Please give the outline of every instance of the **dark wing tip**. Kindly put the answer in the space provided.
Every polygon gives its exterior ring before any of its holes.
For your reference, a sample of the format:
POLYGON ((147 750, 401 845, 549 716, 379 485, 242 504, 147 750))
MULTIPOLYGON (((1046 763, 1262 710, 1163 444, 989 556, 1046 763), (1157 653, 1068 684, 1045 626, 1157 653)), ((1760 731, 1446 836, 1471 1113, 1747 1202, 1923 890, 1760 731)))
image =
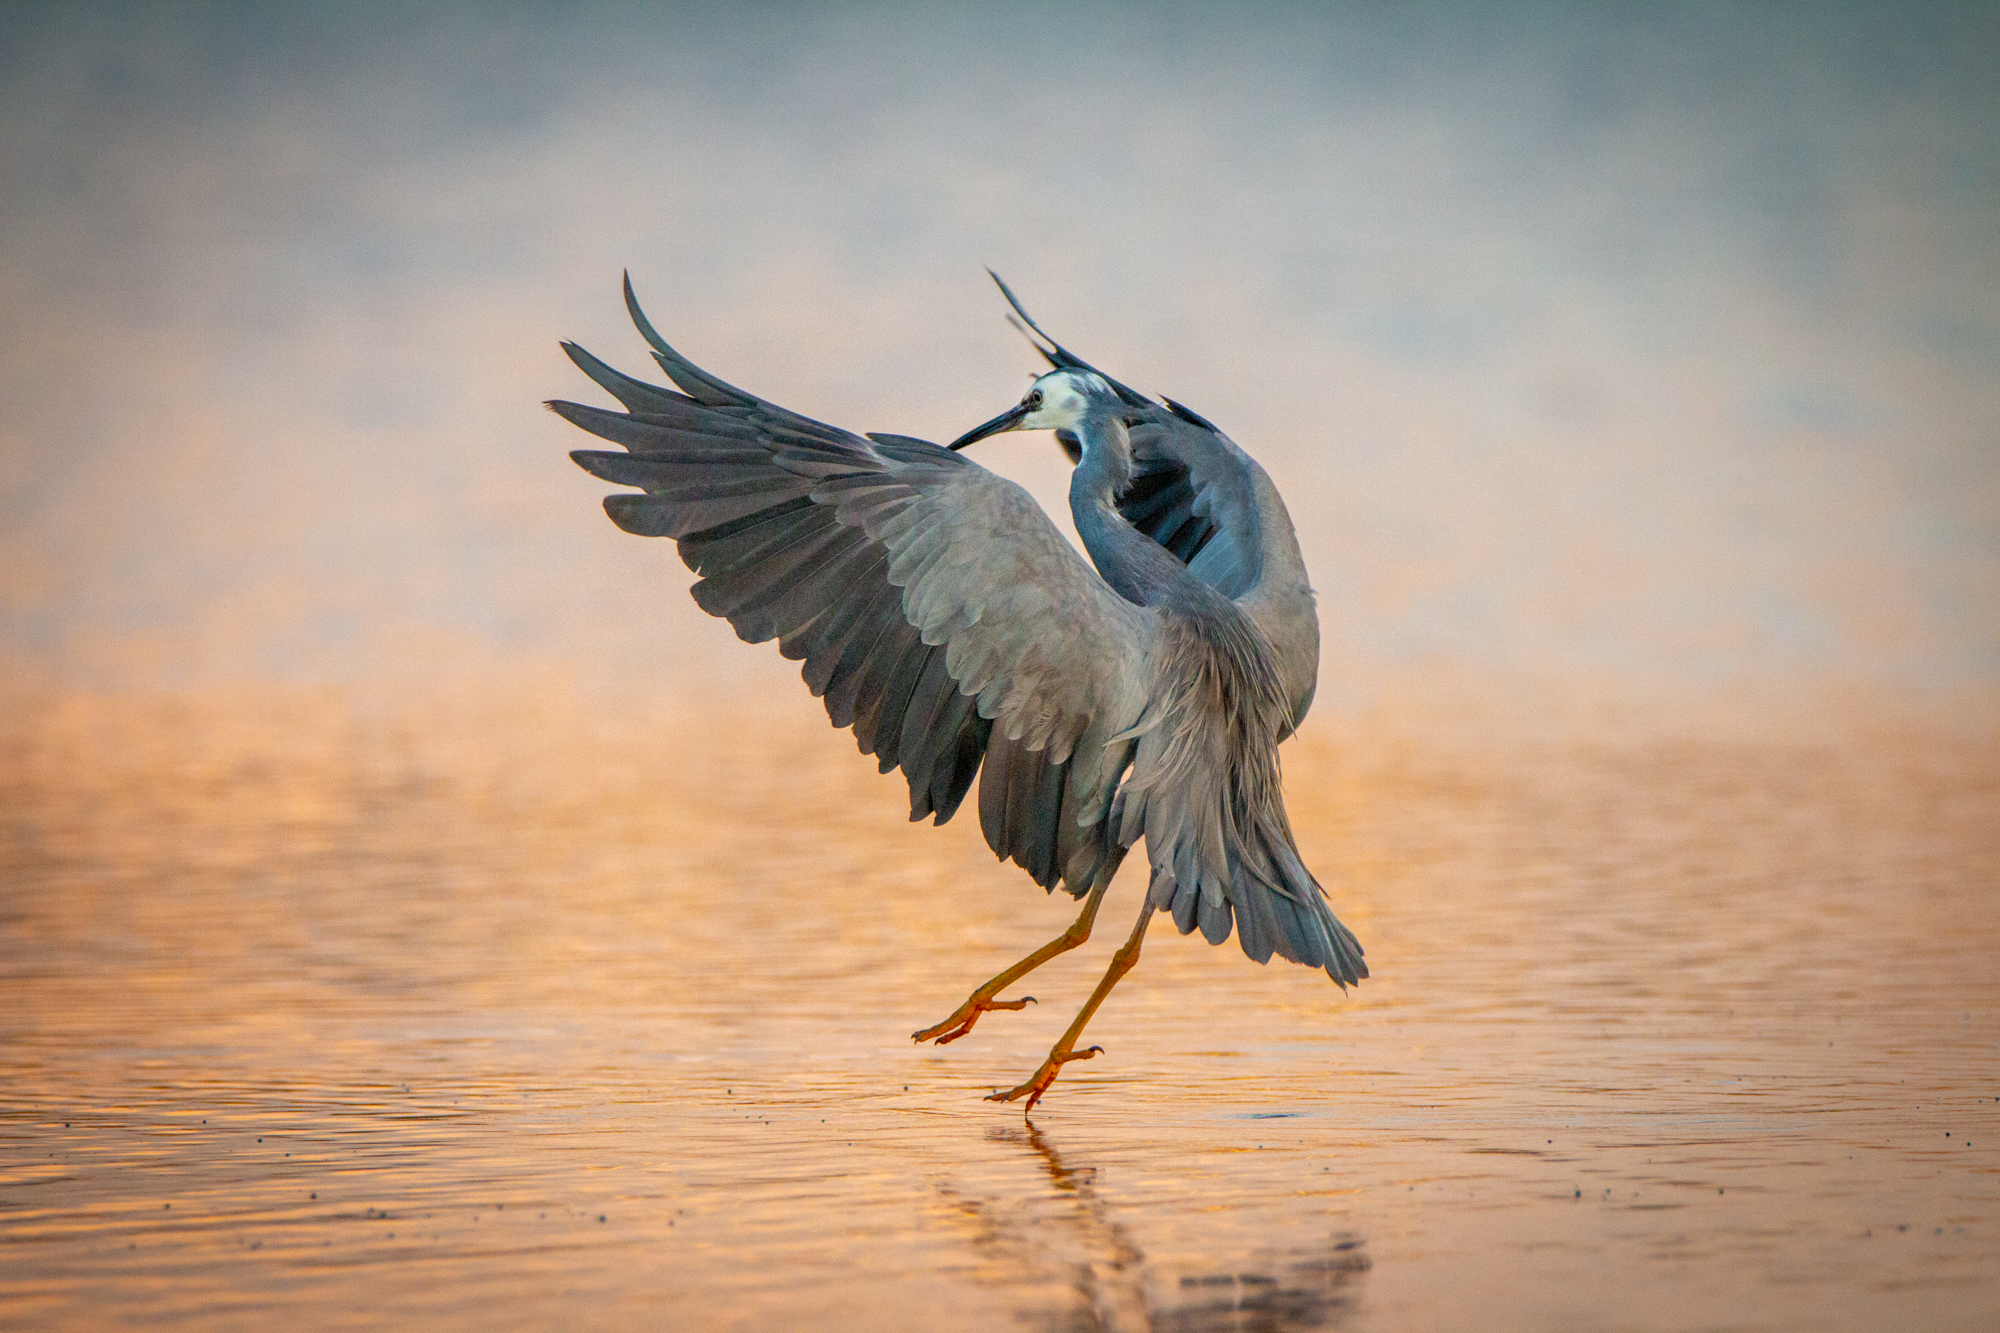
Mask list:
POLYGON ((658 334, 641 308, 628 269, 623 273, 623 295, 630 316, 641 335, 656 352, 679 361, 680 357, 664 339, 658 334))
POLYGON ((607 469, 615 468, 617 464, 630 462, 632 457, 629 453, 616 453, 600 450, 578 449, 569 451, 569 458, 579 467, 597 477, 618 484, 632 484, 606 474, 607 469))
POLYGON ((604 364, 579 344, 570 340, 562 340, 558 345, 571 362, 594 380, 598 378, 596 369, 604 364))

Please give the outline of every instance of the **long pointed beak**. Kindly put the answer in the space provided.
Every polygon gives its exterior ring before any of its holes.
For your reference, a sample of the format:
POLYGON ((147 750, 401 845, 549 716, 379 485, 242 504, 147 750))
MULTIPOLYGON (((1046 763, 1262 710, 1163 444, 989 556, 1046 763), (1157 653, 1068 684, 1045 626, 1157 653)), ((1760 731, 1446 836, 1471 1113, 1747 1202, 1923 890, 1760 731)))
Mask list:
POLYGON ((1026 402, 1022 402, 996 417, 962 436, 947 447, 951 450, 956 451, 987 437, 1013 429, 1032 411, 1026 402))

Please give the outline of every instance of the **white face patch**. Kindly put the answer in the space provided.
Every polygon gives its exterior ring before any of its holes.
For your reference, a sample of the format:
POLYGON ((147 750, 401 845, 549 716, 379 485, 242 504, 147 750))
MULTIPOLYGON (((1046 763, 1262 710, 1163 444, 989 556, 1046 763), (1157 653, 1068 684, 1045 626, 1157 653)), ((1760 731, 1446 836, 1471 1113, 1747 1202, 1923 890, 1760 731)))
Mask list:
POLYGON ((1026 430, 1057 429, 1073 429, 1084 415, 1089 403, 1089 390, 1101 396, 1110 394, 1109 385, 1099 376, 1086 372, 1065 369, 1052 371, 1038 378, 1024 401, 1032 401, 1038 393, 1041 401, 1024 417, 1016 428, 1026 430))

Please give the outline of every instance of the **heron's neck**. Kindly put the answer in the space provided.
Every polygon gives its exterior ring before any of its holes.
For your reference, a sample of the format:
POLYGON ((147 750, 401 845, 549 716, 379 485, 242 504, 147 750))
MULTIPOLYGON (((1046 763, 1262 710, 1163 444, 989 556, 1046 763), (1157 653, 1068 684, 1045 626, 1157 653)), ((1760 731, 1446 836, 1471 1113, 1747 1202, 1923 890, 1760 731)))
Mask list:
POLYGON ((1077 533, 1105 581, 1125 599, 1143 605, 1154 604, 1186 572, 1170 553, 1132 527, 1116 510, 1116 498, 1132 480, 1129 445, 1124 424, 1116 419, 1088 418, 1076 428, 1084 452, 1072 475, 1070 502, 1077 533))

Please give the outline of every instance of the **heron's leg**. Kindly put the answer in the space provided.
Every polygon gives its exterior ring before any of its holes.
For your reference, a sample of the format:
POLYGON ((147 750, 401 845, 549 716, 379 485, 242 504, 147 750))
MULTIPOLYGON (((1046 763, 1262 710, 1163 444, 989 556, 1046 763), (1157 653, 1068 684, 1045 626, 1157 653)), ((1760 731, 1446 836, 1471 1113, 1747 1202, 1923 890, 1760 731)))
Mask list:
POLYGON ((1025 1111, 1029 1111, 1051 1085, 1064 1064, 1071 1061, 1091 1058, 1103 1049, 1095 1046, 1078 1051, 1073 1048, 1086 1025, 1120 979, 1136 965, 1144 934, 1156 909, 1148 897, 1142 904, 1139 917, 1127 941, 1115 952, 1106 973, 1069 1028, 1055 1045, 1034 1077, 1009 1092, 991 1094, 987 1100, 1011 1101, 1026 1097, 1025 1111))
POLYGON ((975 990, 953 1015, 942 1022, 913 1034, 913 1041, 934 1040, 941 1045, 966 1035, 986 1010, 1022 1010, 1034 997, 1004 1001, 993 998, 1004 988, 1049 960, 1086 942, 1103 897, 1125 854, 1125 849, 1117 848, 1097 874, 1079 916, 1061 935, 975 990))

